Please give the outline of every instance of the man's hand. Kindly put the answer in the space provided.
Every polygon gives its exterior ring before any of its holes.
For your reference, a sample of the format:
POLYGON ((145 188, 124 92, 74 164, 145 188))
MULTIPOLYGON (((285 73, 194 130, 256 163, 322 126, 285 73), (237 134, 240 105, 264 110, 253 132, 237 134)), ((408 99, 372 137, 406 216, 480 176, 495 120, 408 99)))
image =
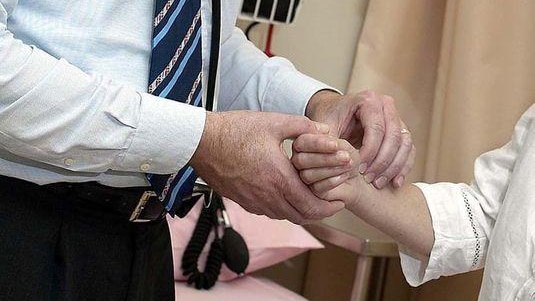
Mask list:
POLYGON ((320 91, 312 97, 307 107, 306 114, 312 120, 328 124, 331 128, 330 134, 338 138, 346 139, 355 147, 359 149, 361 160, 359 171, 364 174, 367 182, 372 183, 378 188, 384 188, 388 182, 393 181, 393 185, 398 188, 402 186, 414 163, 415 150, 410 133, 399 117, 392 98, 369 91, 362 92, 356 95, 343 95, 330 91, 320 91))
POLYGON ((282 148, 282 143, 285 139, 294 138, 307 133, 326 134, 329 130, 327 125, 311 121, 305 117, 280 114, 245 111, 232 111, 220 113, 208 113, 205 128, 199 146, 190 162, 199 176, 220 194, 234 200, 245 209, 253 213, 266 215, 272 218, 285 219, 300 224, 309 220, 325 218, 344 208, 343 202, 330 202, 317 198, 302 181, 282 148))

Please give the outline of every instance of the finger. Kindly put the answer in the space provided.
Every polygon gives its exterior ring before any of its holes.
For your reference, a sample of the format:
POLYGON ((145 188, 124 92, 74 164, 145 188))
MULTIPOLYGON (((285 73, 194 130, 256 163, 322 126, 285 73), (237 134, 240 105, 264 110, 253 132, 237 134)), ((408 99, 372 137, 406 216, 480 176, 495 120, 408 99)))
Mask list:
POLYGON ((323 168, 319 168, 305 169, 300 171, 300 175, 301 179, 305 184, 309 185, 313 183, 318 182, 322 180, 340 175, 348 172, 352 172, 356 169, 353 162, 351 162, 345 165, 333 167, 323 168))
POLYGON ((304 134, 296 138, 293 144, 293 148, 294 152, 322 153, 332 153, 338 151, 338 144, 337 139, 331 136, 327 135, 308 134, 304 134))
POLYGON ((398 151, 395 158, 390 165, 373 183, 376 188, 381 189, 387 185, 392 179, 400 174, 407 162, 411 153, 412 148, 413 144, 410 132, 405 132, 407 133, 402 134, 402 139, 401 146, 398 151))
POLYGON ((362 141, 362 145, 360 149, 361 163, 359 169, 361 172, 365 172, 372 161, 374 160, 378 153, 385 134, 385 123, 383 115, 383 109, 381 104, 377 99, 367 97, 361 104, 357 118, 359 119, 364 131, 362 141))
POLYGON ((299 212, 297 212, 294 208, 284 201, 280 202, 274 202, 274 200, 283 200, 284 196, 281 195, 277 196, 269 195, 261 198, 266 199, 266 203, 255 202, 240 202, 238 203, 242 208, 251 213, 257 215, 262 216, 266 216, 272 219, 281 220, 286 219, 294 223, 299 224, 305 222, 304 219, 299 212), (267 206, 257 206, 260 204, 266 204, 264 203, 270 204, 267 206))
POLYGON ((399 118, 393 102, 393 99, 389 97, 385 97, 384 100, 383 112, 385 120, 385 133, 380 147, 379 152, 365 173, 365 179, 367 183, 370 183, 378 178, 379 175, 383 174, 393 161, 397 154, 400 148, 402 139, 401 126, 401 122, 399 118))
MULTIPOLYGON (((269 211, 274 212, 283 212, 283 214, 276 214, 275 213, 273 217, 270 216, 271 218, 281 220, 286 219, 291 222, 298 225, 303 224, 307 222, 307 219, 290 204, 287 202, 281 201, 283 202, 278 202, 277 201, 276 206, 277 207, 272 210, 269 211)), ((283 197, 280 199, 284 199, 283 197)))
POLYGON ((322 200, 324 202, 328 204, 334 208, 334 209, 330 210, 330 212, 322 213, 320 213, 319 217, 304 219, 304 220, 301 224, 301 225, 313 223, 314 222, 334 215, 342 210, 346 207, 345 203, 337 199, 332 201, 328 201, 322 200))
POLYGON ((320 199, 322 203, 320 204, 317 203, 313 206, 309 206, 307 210, 303 211, 302 215, 305 219, 305 223, 307 221, 309 222, 323 219, 332 216, 345 208, 345 203, 337 200, 333 201, 327 201, 320 199))
POLYGON ((309 185, 315 182, 323 180, 327 178, 337 176, 347 172, 351 172, 351 176, 356 176, 359 172, 357 168, 360 162, 360 158, 359 153, 347 140, 341 139, 337 139, 339 149, 340 149, 348 152, 351 159, 347 164, 343 165, 328 167, 302 168, 300 174, 301 180, 305 183, 309 185))
POLYGON ((342 184, 352 176, 353 175, 349 172, 334 177, 328 178, 318 182, 312 184, 310 187, 314 194, 319 195, 320 195, 333 189, 337 187, 342 184))
MULTIPOLYGON (((289 198, 288 201, 301 215, 304 221, 311 221, 323 219, 333 215, 341 210, 345 208, 345 204, 341 201, 326 201, 315 196, 312 198, 308 198, 299 200, 294 198, 289 198)), ((315 195, 307 188, 306 188, 310 193, 310 195, 315 195)))
POLYGON ((313 194, 309 187, 304 184, 299 178, 297 174, 294 176, 287 178, 285 194, 287 202, 300 213, 304 220, 316 220, 325 218, 334 214, 341 210, 345 207, 344 203, 340 201, 326 201, 319 198, 313 194))
POLYGON ((306 117, 302 116, 287 115, 283 115, 279 118, 282 119, 274 125, 276 128, 274 132, 278 134, 278 138, 281 140, 300 137, 300 135, 307 134, 325 134, 329 133, 330 127, 323 123, 312 121, 306 117))
POLYGON ((254 205, 254 203, 247 202, 243 202, 235 201, 239 199, 233 200, 238 204, 245 210, 250 213, 261 216, 265 216, 276 219, 275 218, 276 215, 271 210, 267 209, 266 208, 262 209, 257 206, 254 205))
POLYGON ((394 185, 395 188, 399 188, 403 186, 407 177, 407 176, 412 169, 414 165, 416 154, 416 149, 413 145, 410 153, 409 158, 406 162, 399 175, 396 176, 393 181, 394 185))
POLYGON ((351 159, 350 154, 346 151, 340 151, 330 154, 308 153, 296 153, 292 155, 291 161, 295 168, 299 170, 312 168, 323 167, 327 167, 342 166, 350 163, 351 159))

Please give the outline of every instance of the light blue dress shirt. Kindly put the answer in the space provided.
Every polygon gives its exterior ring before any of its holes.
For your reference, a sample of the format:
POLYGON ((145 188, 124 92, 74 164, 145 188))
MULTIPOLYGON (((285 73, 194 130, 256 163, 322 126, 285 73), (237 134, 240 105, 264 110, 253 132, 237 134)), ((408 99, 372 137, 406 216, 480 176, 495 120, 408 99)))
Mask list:
MULTIPOLYGON (((106 185, 121 187, 147 185, 143 173, 174 173, 186 164, 194 153, 203 132, 206 110, 147 94, 154 1, 135 1, 113 0, 100 1, 64 0, 0 0, 0 174, 42 184, 64 181, 73 182, 97 181, 106 185)), ((308 101, 315 92, 329 87, 298 72, 289 61, 281 58, 268 58, 248 41, 235 25, 240 6, 240 0, 225 0, 222 9, 222 37, 218 110, 232 110, 245 109, 282 112, 292 114, 303 114, 308 101)), ((208 62, 211 12, 210 0, 202 0, 202 22, 203 62, 208 62)))

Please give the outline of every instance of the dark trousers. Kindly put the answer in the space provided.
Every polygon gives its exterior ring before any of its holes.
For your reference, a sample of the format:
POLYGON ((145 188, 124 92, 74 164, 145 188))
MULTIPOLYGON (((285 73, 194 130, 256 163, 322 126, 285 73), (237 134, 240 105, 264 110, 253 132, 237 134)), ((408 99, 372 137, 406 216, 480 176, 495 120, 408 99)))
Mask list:
POLYGON ((173 264, 169 229, 165 220, 148 224, 135 224, 86 200, 81 200, 69 194, 52 192, 48 188, 23 181, 0 176, 0 300, 13 300, 17 301, 32 300, 122 300, 135 301, 156 300, 161 301, 174 300, 173 264))

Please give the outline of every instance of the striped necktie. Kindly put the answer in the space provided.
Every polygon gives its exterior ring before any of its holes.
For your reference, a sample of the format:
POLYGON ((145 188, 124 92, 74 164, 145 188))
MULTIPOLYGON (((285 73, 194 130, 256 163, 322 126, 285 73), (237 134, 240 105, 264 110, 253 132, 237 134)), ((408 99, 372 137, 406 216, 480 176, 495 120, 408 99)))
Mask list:
MULTIPOLYGON (((148 92, 157 96, 198 106, 202 106, 202 66, 201 43, 201 21, 200 0, 156 0, 150 71, 148 92)), ((163 203, 166 210, 173 216, 185 196, 191 195, 196 179, 195 172, 191 166, 186 166, 175 174, 165 175, 147 174, 148 179, 154 191, 163 203)))

